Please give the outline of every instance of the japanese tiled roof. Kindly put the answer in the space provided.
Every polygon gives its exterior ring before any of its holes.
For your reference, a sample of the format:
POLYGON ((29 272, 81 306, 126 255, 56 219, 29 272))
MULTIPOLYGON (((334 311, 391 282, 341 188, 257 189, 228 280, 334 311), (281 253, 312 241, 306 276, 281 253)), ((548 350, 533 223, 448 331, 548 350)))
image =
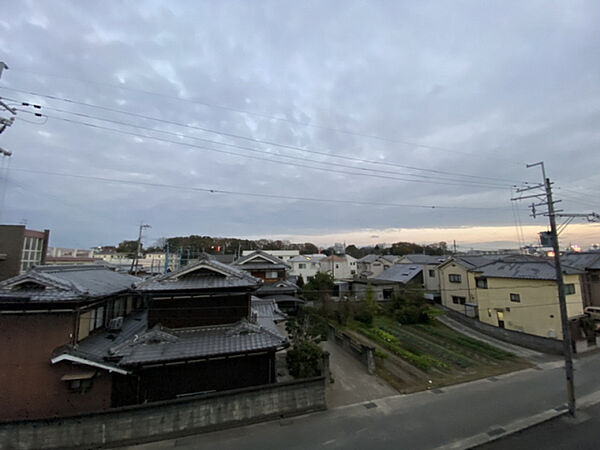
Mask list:
POLYGON ((36 266, 24 274, 11 278, 0 283, 0 300, 12 298, 30 301, 45 302, 91 299, 98 298, 129 290, 141 279, 126 274, 118 273, 97 265, 59 265, 55 266, 36 266))

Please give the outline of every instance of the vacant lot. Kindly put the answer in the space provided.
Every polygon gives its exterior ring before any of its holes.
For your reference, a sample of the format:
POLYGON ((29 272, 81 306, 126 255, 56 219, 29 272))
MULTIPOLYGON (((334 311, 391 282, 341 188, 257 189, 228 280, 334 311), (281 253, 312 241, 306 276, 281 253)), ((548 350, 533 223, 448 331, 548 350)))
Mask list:
POLYGON ((532 366, 526 361, 518 358, 507 352, 461 334, 436 321, 427 324, 401 325, 390 317, 380 316, 375 318, 372 328, 355 323, 350 326, 355 337, 368 342, 376 347, 378 374, 401 392, 412 392, 501 374, 532 366))

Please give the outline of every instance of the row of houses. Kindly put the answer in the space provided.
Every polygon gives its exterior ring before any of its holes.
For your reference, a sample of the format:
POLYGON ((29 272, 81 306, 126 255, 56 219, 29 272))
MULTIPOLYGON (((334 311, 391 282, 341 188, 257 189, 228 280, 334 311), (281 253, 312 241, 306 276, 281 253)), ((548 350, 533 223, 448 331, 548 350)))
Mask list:
MULTIPOLYGON (((561 320, 559 309, 555 266, 553 259, 526 255, 487 255, 485 256, 456 256, 443 263, 438 267, 441 284, 441 302, 446 307, 493 326, 544 337, 562 339, 561 320)), ((561 259, 568 317, 572 319, 581 319, 587 306, 600 306, 600 253, 572 253, 563 255, 561 259)))
POLYGON ((302 301, 297 296, 299 288, 285 278, 288 265, 281 260, 263 252, 255 252, 228 265, 207 257, 176 271, 143 279, 109 269, 103 265, 38 265, 21 274, 0 283, 0 359, 4 366, 0 374, 0 419, 9 420, 60 416, 178 398, 185 396, 277 382, 275 353, 285 350, 289 344, 285 334, 277 323, 287 317, 283 309, 293 313, 302 301))

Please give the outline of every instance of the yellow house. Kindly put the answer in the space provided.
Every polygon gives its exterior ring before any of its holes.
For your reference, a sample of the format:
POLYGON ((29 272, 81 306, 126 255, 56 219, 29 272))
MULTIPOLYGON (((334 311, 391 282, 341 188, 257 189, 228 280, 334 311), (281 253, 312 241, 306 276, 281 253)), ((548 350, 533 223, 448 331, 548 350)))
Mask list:
MULTIPOLYGON (((544 337, 562 340, 562 332, 555 269, 552 261, 539 259, 526 261, 510 260, 497 261, 480 267, 473 270, 479 320, 490 325, 544 337)), ((583 301, 581 285, 581 271, 568 266, 563 266, 568 318, 580 316, 583 314, 583 301)))
POLYGON ((446 307, 471 317, 477 317, 477 306, 478 302, 475 281, 475 274, 471 271, 478 267, 498 260, 502 256, 482 255, 474 256, 455 256, 444 262, 438 266, 440 284, 441 302, 446 307))

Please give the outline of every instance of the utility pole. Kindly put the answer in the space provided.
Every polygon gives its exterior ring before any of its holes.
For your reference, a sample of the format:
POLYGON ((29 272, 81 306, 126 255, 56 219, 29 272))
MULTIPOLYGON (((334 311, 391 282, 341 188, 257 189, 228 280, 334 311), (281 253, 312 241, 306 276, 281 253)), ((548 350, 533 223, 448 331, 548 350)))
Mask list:
POLYGON ((550 231, 552 238, 552 242, 555 255, 554 258, 559 300, 563 339, 563 351, 565 358, 565 365, 567 385, 569 415, 574 416, 576 407, 574 389, 574 377, 572 357, 571 340, 564 287, 563 274, 560 259, 560 252, 552 194, 550 179, 545 177, 545 188, 547 199, 548 215, 550 223, 550 231))
POLYGON ((574 372, 573 368, 571 339, 564 287, 563 273, 561 265, 560 247, 558 237, 560 233, 574 217, 585 217, 591 222, 599 221, 600 217, 597 213, 583 214, 571 214, 565 213, 559 214, 563 210, 555 210, 554 205, 561 200, 553 200, 552 191, 552 183, 546 175, 543 161, 526 165, 527 169, 539 165, 542 171, 543 183, 515 190, 519 194, 530 190, 536 193, 513 198, 512 201, 527 199, 537 199, 538 203, 533 202, 531 206, 533 219, 538 215, 548 216, 551 231, 544 233, 539 233, 543 240, 550 242, 554 252, 554 258, 561 322, 563 350, 565 361, 565 367, 567 386, 569 415, 575 416, 574 372), (556 217, 564 217, 568 218, 559 231, 556 224, 556 217), (539 212, 535 208, 546 206, 547 210, 539 212))
POLYGON ((151 226, 142 222, 139 227, 139 231, 136 250, 133 261, 132 262, 132 266, 130 272, 134 272, 134 275, 137 276, 138 272, 138 264, 139 256, 141 249, 141 241, 142 237, 143 229, 147 228, 151 228, 151 226))
POLYGON ((169 265, 169 244, 167 240, 166 248, 165 259, 164 274, 166 274, 168 273, 169 265))

